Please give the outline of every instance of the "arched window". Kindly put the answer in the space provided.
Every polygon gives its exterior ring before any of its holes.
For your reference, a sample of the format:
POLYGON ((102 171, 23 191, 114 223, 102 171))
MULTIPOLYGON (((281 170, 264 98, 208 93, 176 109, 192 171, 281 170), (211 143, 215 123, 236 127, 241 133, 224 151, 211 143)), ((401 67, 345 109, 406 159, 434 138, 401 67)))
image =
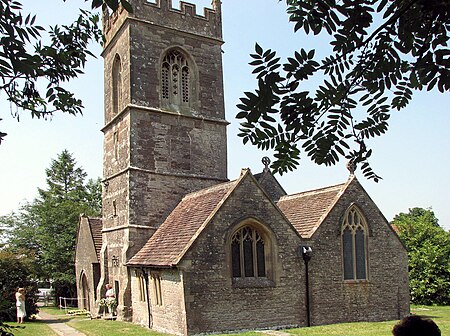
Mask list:
POLYGON ((122 75, 121 73, 122 69, 120 57, 117 54, 116 56, 113 63, 112 72, 112 109, 113 115, 116 115, 119 111, 119 107, 121 106, 122 98, 122 75))
POLYGON ((266 267, 265 246, 265 242, 262 235, 257 230, 250 226, 243 226, 232 235, 231 244, 232 274, 233 278, 256 277, 266 277, 266 267))
POLYGON ((342 240, 343 258, 344 280, 363 280, 367 279, 367 256, 366 252, 367 248, 367 227, 364 218, 359 210, 353 205, 347 212, 347 214, 344 219, 342 227, 342 240))
POLYGON ((191 70, 187 59, 180 50, 172 49, 164 56, 161 67, 161 97, 163 105, 167 106, 171 105, 182 106, 188 106, 191 98, 191 70))

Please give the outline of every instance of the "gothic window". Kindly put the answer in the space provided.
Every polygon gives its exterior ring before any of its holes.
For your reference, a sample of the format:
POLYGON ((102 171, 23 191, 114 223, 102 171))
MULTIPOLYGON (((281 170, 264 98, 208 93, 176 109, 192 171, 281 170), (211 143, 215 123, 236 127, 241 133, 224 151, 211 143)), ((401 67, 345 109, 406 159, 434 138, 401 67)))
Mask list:
POLYGON ((161 98, 164 105, 188 106, 191 98, 191 70, 186 57, 178 50, 175 49, 170 51, 164 56, 161 67, 161 98))
POLYGON ((231 240, 232 278, 261 277, 266 277, 265 241, 262 236, 257 230, 250 226, 244 226, 234 233, 231 240))
POLYGON ((347 212, 342 225, 342 248, 343 260, 344 280, 363 280, 367 279, 367 256, 366 252, 367 248, 367 227, 364 218, 359 210, 353 205, 347 212))
POLYGON ((120 57, 117 54, 113 62, 112 73, 112 109, 113 115, 116 115, 119 111, 119 107, 121 106, 122 98, 122 69, 120 57))

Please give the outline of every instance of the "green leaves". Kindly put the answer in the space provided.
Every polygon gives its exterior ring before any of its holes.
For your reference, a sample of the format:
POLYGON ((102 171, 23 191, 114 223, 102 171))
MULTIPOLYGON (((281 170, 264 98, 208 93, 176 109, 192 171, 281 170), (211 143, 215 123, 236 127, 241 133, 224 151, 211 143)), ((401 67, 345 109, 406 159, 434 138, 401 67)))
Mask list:
MULTIPOLYGON (((90 42, 102 42, 102 32, 99 25, 100 21, 98 14, 80 10, 79 16, 72 24, 52 27, 46 29, 35 24, 36 16, 31 14, 23 15, 21 2, 14 0, 0 0, 0 90, 6 94, 8 100, 22 110, 29 111, 34 118, 45 118, 58 111, 75 115, 82 113, 83 103, 69 90, 65 86, 67 82, 83 73, 84 66, 89 57, 95 57, 88 49, 90 42), (42 45, 41 38, 42 33, 48 33, 51 42, 47 45, 42 45), (41 91, 42 85, 45 89, 41 91)), ((92 0, 92 9, 99 8, 115 10, 121 5, 126 11, 133 12, 130 3, 125 0, 92 0)), ((0 144, 4 139, 6 133, 0 132, 0 144)), ((14 114, 19 120, 19 112, 14 114)))
POLYGON ((100 179, 85 181, 86 174, 82 168, 78 166, 72 155, 67 151, 63 151, 51 163, 50 167, 45 171, 47 185, 45 189, 38 189, 39 198, 21 208, 19 213, 8 216, 0 217, 0 225, 8 228, 7 240, 9 247, 20 255, 19 251, 27 251, 27 255, 30 256, 33 268, 30 272, 34 279, 51 279, 63 289, 57 289, 57 294, 66 295, 74 295, 75 288, 74 269, 74 257, 76 234, 80 213, 90 216, 99 216, 101 212, 101 183, 100 179))
POLYGON ((401 213, 396 215, 392 223, 398 230, 400 238, 407 249, 409 260, 409 274, 411 297, 411 301, 416 304, 435 304, 446 305, 450 304, 450 284, 448 280, 450 276, 450 233, 446 231, 438 225, 438 220, 431 209, 413 208, 407 213, 401 213))
POLYGON ((307 34, 329 34, 334 52, 318 60, 314 50, 299 49, 282 63, 276 53, 270 49, 265 50, 257 43, 250 63, 257 80, 257 89, 253 92, 246 92, 240 103, 237 118, 242 120, 239 136, 243 138, 244 143, 251 143, 259 148, 275 150, 275 159, 271 168, 276 172, 283 173, 296 167, 299 162, 301 151, 317 164, 332 165, 343 159, 359 164, 364 176, 375 181, 381 179, 372 169, 368 161, 372 153, 365 142, 385 134, 388 130, 391 111, 405 108, 412 99, 414 90, 431 90, 435 88, 442 92, 450 91, 450 52, 448 48, 450 21, 450 9, 446 3, 438 0, 414 2, 397 2, 364 0, 337 2, 333 0, 286 0, 287 12, 296 32, 301 29, 307 34), (315 89, 310 91, 304 89, 311 81, 315 89))

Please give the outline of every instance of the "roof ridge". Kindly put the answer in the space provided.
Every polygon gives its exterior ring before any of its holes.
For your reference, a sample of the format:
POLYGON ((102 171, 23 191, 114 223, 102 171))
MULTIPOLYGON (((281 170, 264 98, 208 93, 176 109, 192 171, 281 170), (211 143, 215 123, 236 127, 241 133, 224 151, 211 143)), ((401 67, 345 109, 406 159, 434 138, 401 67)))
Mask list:
POLYGON ((330 186, 305 191, 283 196, 280 198, 279 202, 290 199, 298 197, 308 196, 314 194, 322 193, 323 192, 327 192, 335 190, 340 189, 346 185, 347 181, 346 182, 330 186))
POLYGON ((186 194, 182 199, 182 201, 186 199, 187 199, 204 195, 227 187, 227 186, 231 184, 236 183, 237 180, 234 180, 230 181, 217 184, 186 194))

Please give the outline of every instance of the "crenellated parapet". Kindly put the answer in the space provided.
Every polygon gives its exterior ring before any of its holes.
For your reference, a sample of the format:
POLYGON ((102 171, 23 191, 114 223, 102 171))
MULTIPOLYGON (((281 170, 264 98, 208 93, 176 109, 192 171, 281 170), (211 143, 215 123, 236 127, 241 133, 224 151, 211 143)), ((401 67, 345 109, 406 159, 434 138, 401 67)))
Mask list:
POLYGON ((103 12, 103 27, 107 44, 121 27, 127 18, 141 21, 159 26, 177 30, 192 34, 199 35, 220 40, 222 39, 221 4, 221 0, 212 0, 211 8, 204 8, 202 16, 196 13, 196 4, 180 1, 179 9, 173 7, 172 0, 156 0, 154 3, 146 0, 129 0, 133 8, 133 13, 128 13, 121 5, 113 14, 106 11, 103 12))

